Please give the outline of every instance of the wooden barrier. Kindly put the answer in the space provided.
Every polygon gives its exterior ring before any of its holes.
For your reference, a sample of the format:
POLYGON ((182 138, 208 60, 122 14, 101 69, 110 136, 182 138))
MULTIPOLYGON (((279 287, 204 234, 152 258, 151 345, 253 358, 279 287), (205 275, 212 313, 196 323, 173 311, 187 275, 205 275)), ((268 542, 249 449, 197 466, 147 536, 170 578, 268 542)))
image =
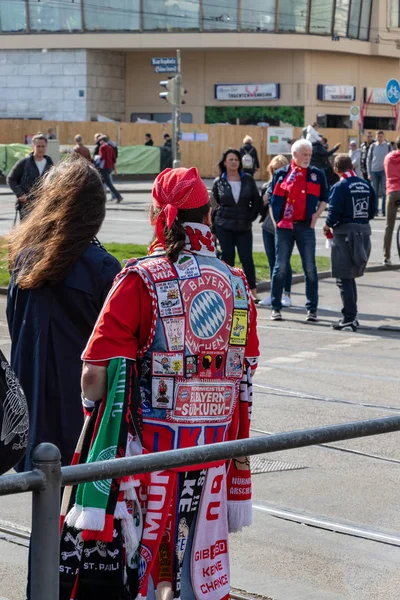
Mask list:
MULTIPOLYGON (((0 120, 0 144, 25 143, 25 136, 41 132, 45 134, 50 126, 56 133, 61 144, 73 144, 75 135, 80 134, 86 144, 93 145, 94 135, 99 132, 106 134, 121 146, 144 144, 146 133, 151 133, 156 146, 160 146, 164 144, 163 136, 165 132, 171 134, 171 125, 154 123, 102 122, 64 122, 33 120, 0 120)), ((182 167, 196 166, 203 177, 215 177, 219 174, 218 163, 223 152, 230 147, 239 149, 243 143, 244 135, 250 135, 258 152, 261 168, 256 175, 256 179, 264 179, 267 166, 271 158, 267 153, 267 142, 268 128, 259 126, 191 124, 182 124, 181 128, 182 132, 207 134, 208 141, 181 141, 182 167)), ((331 148, 340 141, 341 147, 339 151, 348 152, 349 138, 357 138, 359 132, 349 129, 319 129, 320 133, 328 139, 331 148)), ((385 131, 386 140, 393 141, 399 133, 393 131, 385 131)), ((301 137, 303 128, 293 128, 293 135, 294 139, 301 137)))

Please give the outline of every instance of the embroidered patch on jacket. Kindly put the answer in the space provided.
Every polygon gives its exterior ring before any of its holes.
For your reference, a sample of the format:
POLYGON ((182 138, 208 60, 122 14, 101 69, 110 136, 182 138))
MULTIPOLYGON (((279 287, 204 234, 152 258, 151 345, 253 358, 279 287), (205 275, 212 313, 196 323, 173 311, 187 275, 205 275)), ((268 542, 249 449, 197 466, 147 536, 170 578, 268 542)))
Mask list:
POLYGON ((188 378, 192 377, 198 374, 198 356, 193 355, 189 355, 185 357, 185 377, 188 378))
POLYGON ((155 283, 159 310, 161 317, 166 317, 183 314, 183 308, 181 295, 178 280, 171 280, 169 281, 155 283))
POLYGON ((183 351, 185 342, 185 319, 182 315, 181 317, 164 318, 162 321, 169 351, 183 351))
POLYGON ((223 375, 224 367, 224 353, 217 351, 207 351, 200 354, 199 359, 199 377, 203 378, 222 379, 223 375))
POLYGON ((245 346, 247 338, 248 320, 248 311, 241 309, 235 309, 233 313, 232 327, 230 337, 229 344, 234 345, 245 346))
POLYGON ((177 353, 163 353, 153 352, 152 357, 152 376, 183 376, 183 354, 177 353))
POLYGON ((230 417, 235 404, 235 394, 236 388, 234 382, 222 382, 192 381, 177 382, 176 386, 173 416, 178 419, 189 420, 193 419, 218 420, 224 421, 230 417))
POLYGON ((176 279, 176 275, 174 270, 171 264, 163 257, 158 257, 151 259, 147 260, 144 264, 145 269, 149 272, 154 282, 161 281, 176 279))
POLYGON ((172 409, 173 404, 174 382, 174 378, 160 377, 153 377, 152 382, 152 404, 153 408, 172 409))
POLYGON ((237 348, 229 348, 227 354, 226 360, 225 373, 226 377, 240 378, 241 379, 243 375, 244 365, 244 347, 239 347, 237 348))
POLYGON ((178 260, 174 263, 175 269, 180 280, 193 278, 200 277, 200 269, 196 257, 191 254, 183 253, 179 255, 178 260))
POLYGON ((236 276, 232 276, 232 285, 234 297, 234 308, 244 309, 248 309, 248 301, 246 293, 245 284, 242 278, 236 276))

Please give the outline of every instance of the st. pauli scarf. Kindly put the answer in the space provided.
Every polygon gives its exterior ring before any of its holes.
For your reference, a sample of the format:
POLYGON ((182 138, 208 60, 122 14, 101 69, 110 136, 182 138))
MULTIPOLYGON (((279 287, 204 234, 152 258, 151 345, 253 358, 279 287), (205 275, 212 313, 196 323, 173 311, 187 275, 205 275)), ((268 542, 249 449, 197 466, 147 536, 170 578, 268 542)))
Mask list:
POLYGON ((278 228, 287 229, 293 229, 294 206, 296 199, 300 197, 301 193, 304 189, 307 170, 300 167, 292 160, 290 170, 285 180, 281 183, 275 184, 283 190, 286 200, 283 217, 281 221, 277 225, 278 228))

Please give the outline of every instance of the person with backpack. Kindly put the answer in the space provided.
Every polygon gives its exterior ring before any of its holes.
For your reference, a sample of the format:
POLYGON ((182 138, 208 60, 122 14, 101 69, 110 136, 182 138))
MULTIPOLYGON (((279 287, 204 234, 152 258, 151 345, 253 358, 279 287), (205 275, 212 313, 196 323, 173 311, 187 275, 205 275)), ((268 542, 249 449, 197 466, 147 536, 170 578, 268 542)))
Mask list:
POLYGON ((35 185, 50 169, 53 165, 52 159, 46 155, 47 141, 46 137, 42 134, 38 134, 32 137, 32 153, 28 156, 19 160, 11 170, 7 178, 8 185, 17 197, 16 208, 16 219, 19 212, 21 222, 32 208, 32 201, 33 199, 32 190, 35 185))
POLYGON ((246 135, 243 140, 243 145, 239 151, 242 158, 242 162, 243 172, 248 174, 254 176, 255 172, 260 168, 260 165, 256 148, 253 145, 253 141, 251 137, 246 135))
POLYGON ((379 208, 379 193, 381 190, 382 198, 382 216, 386 216, 386 178, 384 166, 384 162, 386 155, 390 153, 392 150, 391 144, 384 139, 384 132, 381 130, 377 132, 377 140, 371 144, 368 152, 367 161, 368 178, 371 182, 376 196, 376 216, 378 216, 379 208))

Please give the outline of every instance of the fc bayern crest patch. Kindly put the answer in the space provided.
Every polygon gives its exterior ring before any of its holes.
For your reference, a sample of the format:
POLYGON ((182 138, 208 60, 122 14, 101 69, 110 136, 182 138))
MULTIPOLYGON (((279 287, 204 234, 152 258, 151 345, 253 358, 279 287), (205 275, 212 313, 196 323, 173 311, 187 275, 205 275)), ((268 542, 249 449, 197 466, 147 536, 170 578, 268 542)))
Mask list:
POLYGON ((202 350, 223 350, 228 346, 233 310, 233 295, 230 277, 210 266, 206 266, 201 268, 201 276, 181 282, 181 291, 186 310, 185 314, 186 322, 186 344, 191 354, 197 354, 202 350))

